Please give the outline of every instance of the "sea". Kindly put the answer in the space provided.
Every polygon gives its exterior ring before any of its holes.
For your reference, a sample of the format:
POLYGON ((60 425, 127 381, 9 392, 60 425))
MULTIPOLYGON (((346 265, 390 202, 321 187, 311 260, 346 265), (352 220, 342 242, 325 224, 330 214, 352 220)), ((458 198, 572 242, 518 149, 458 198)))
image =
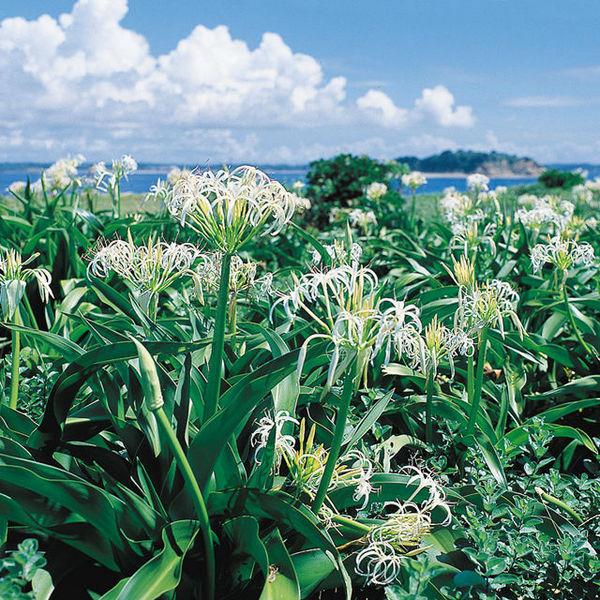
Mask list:
MULTIPOLYGON (((159 178, 164 180, 169 171, 175 166, 181 167, 185 165, 161 164, 145 164, 141 163, 137 171, 122 183, 122 191, 142 194, 148 192, 149 188, 156 183, 159 178)), ((32 163, 0 163, 0 195, 4 194, 9 185, 15 181, 25 181, 28 177, 32 182, 39 178, 41 171, 50 164, 32 163)), ((265 165, 261 167, 269 176, 285 185, 289 185, 298 180, 305 182, 308 171, 308 166, 294 166, 265 165)), ((419 189, 417 193, 433 193, 440 192, 449 187, 453 187, 458 191, 466 191, 466 178, 462 176, 437 176, 429 177, 427 183, 419 189)), ((536 178, 517 177, 511 178, 491 178, 490 183, 490 189, 500 186, 505 186, 509 187, 534 183, 536 178)), ((591 178, 600 176, 600 165, 561 164, 548 166, 569 170, 583 168, 588 171, 591 178)), ((84 165, 80 172, 86 170, 84 165)))

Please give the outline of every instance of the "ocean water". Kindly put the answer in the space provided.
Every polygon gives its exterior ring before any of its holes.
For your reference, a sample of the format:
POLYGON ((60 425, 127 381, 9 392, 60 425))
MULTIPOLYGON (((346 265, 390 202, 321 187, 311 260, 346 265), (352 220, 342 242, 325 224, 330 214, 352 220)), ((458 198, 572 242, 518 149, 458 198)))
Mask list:
MULTIPOLYGON (((159 178, 164 179, 173 165, 141 165, 139 170, 130 176, 128 180, 123 182, 122 191, 144 194, 159 178)), ((4 193, 9 185, 15 181, 29 179, 33 181, 39 178, 41 170, 49 165, 41 165, 0 163, 0 195, 4 193)), ((295 181, 299 180, 304 181, 308 170, 306 166, 291 167, 267 166, 260 167, 271 177, 286 185, 290 185, 295 181)), ((440 192, 451 186, 462 192, 466 189, 466 177, 437 177, 428 179, 427 184, 420 188, 418 193, 433 193, 440 192)), ((490 187, 523 185, 536 182, 536 178, 492 178, 490 187)), ((600 174, 600 166, 591 166, 589 176, 594 177, 600 174)))

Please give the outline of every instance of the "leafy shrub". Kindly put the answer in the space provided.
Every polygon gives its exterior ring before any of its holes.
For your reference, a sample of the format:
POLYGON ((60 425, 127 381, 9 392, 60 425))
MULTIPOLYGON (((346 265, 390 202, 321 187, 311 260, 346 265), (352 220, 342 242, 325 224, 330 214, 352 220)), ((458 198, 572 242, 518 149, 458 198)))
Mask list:
POLYGON ((308 184, 306 194, 314 205, 307 217, 314 223, 321 226, 327 222, 329 213, 333 207, 344 208, 352 205, 352 201, 362 197, 368 185, 375 182, 388 183, 402 175, 408 169, 392 161, 382 162, 364 155, 341 154, 331 159, 323 159, 311 162, 307 178, 308 184))
POLYGON ((569 189, 584 182, 584 179, 581 174, 554 169, 550 169, 543 172, 538 179, 545 187, 550 189, 555 188, 569 189))

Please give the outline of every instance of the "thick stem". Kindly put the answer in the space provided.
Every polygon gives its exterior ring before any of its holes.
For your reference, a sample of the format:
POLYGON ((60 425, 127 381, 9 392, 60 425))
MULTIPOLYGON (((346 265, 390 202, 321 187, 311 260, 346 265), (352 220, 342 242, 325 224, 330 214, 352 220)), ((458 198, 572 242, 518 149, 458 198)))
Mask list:
POLYGON ((416 209, 416 192, 414 189, 412 192, 411 214, 410 220, 411 226, 414 226, 415 217, 416 209))
POLYGON ((488 329, 484 328, 481 332, 480 343, 479 343, 477 364, 474 387, 471 402, 470 414, 466 434, 468 436, 472 435, 474 431, 477 416, 482 397, 483 375, 485 361, 486 357, 488 336, 488 329))
MULTIPOLYGON (((17 410, 19 383, 19 377, 20 355, 21 345, 20 332, 14 329, 12 331, 12 352, 11 375, 11 383, 9 408, 17 410)), ((13 321, 14 325, 20 325, 21 321, 19 313, 19 308, 17 307, 14 314, 13 321)))
POLYGON ((223 253, 221 263, 220 283, 213 335, 207 385, 205 391, 205 409, 204 420, 209 419, 216 412, 221 381, 222 363, 229 294, 229 285, 231 261, 231 254, 223 253))
POLYGON ((355 361, 349 368, 344 379, 342 393, 334 430, 334 434, 327 461, 312 507, 314 513, 317 515, 325 499, 333 474, 340 452, 349 409, 354 390, 354 385, 357 374, 357 366, 355 361))
POLYGON ((363 535, 367 534, 371 531, 372 527, 364 524, 345 516, 341 515, 334 515, 331 520, 347 528, 352 529, 359 533, 363 535))
POLYGON ((153 411, 156 417, 158 425, 162 430, 174 456, 189 492, 192 498, 199 522, 203 539, 206 571, 206 588, 208 600, 214 600, 215 594, 215 562, 214 549, 212 541, 209 517, 203 497, 196 478, 166 414, 165 410, 161 407, 153 411))
POLYGON ((575 321, 569 302, 567 291, 566 280, 566 276, 564 276, 562 284, 562 292, 563 300, 568 317, 572 328, 578 340, 584 349, 588 354, 592 354, 592 350, 583 338, 575 321))
POLYGON ((433 436, 432 413, 434 378, 433 370, 431 367, 427 376, 426 387, 426 439, 427 443, 431 443, 433 436))
POLYGON ((473 355, 468 356, 467 373, 467 397, 469 404, 473 404, 474 380, 474 359, 473 355))

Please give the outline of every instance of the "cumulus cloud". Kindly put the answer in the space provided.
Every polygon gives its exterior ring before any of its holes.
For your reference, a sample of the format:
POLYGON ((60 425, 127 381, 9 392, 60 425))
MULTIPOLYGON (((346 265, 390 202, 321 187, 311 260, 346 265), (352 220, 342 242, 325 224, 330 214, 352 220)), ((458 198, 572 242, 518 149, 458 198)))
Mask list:
MULTIPOLYGON (((100 152, 117 151, 155 146, 158 138, 165 152, 195 143, 203 149, 211 143, 222 143, 220 153, 261 144, 259 131, 274 127, 293 128, 303 127, 377 124, 390 129, 428 121, 444 127, 466 127, 474 122, 470 107, 456 106, 453 96, 443 85, 424 90, 411 109, 400 108, 382 91, 370 90, 355 103, 348 102, 345 77, 327 78, 315 57, 293 51, 277 33, 265 33, 255 49, 233 36, 225 25, 211 29, 199 24, 169 52, 155 57, 143 35, 121 25, 128 10, 127 0, 77 0, 70 12, 55 18, 45 14, 32 21, 17 17, 0 20, 0 136, 13 150, 20 139, 22 147, 59 153, 65 146, 68 151, 100 152)), ((0 157, 10 158, 6 150, 0 150, 0 157)))
POLYGON ((356 103, 359 109, 363 111, 376 123, 384 127, 399 128, 428 118, 436 124, 445 127, 471 127, 475 121, 471 106, 455 106, 455 100, 453 95, 444 85, 439 85, 433 88, 425 88, 420 97, 415 100, 413 109, 405 109, 397 106, 388 95, 380 91, 370 90, 358 99, 356 103))

